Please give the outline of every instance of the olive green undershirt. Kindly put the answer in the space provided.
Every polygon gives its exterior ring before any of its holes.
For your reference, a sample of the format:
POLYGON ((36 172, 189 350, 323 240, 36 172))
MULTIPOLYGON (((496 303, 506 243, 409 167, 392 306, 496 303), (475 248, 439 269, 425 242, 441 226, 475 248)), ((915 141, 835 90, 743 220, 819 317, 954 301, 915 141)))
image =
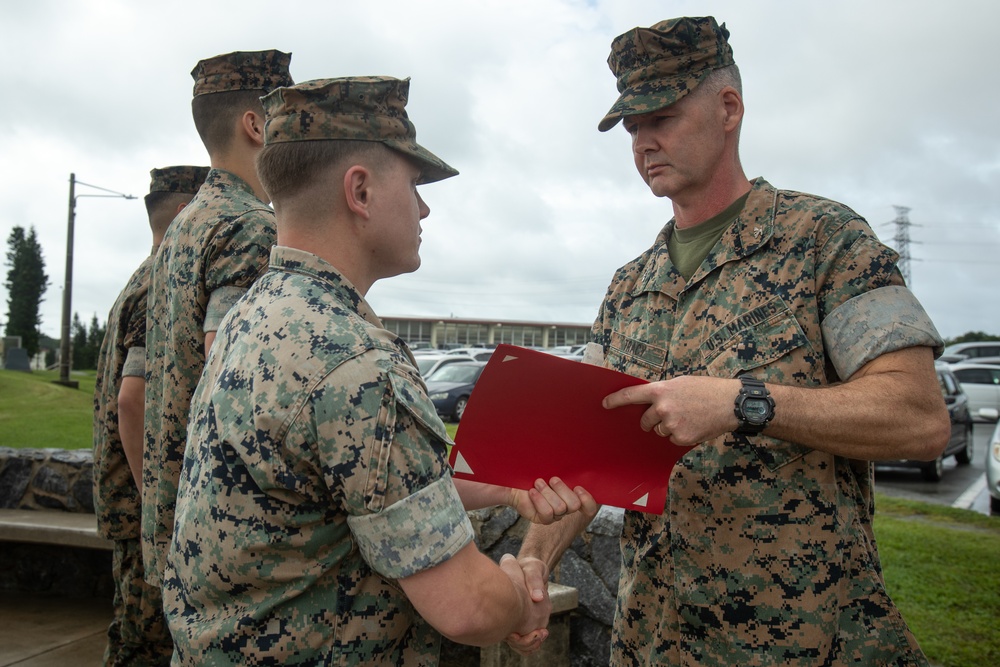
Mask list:
POLYGON ((689 280, 724 233, 740 214, 749 196, 749 191, 719 214, 693 227, 682 229, 674 228, 668 240, 668 250, 671 261, 685 279, 689 280))

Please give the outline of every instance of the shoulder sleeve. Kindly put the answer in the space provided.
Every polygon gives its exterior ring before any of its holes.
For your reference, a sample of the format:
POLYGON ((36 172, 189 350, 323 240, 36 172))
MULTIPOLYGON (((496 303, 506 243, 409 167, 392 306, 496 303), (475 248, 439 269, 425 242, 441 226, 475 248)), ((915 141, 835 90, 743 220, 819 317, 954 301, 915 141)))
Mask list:
POLYGON ((247 292, 248 288, 231 286, 218 288, 210 293, 206 311, 205 320, 202 328, 203 332, 213 332, 218 330, 223 319, 235 303, 247 292))
POLYGON ((908 347, 923 345, 935 348, 935 354, 940 355, 944 343, 929 317, 911 291, 905 287, 903 279, 897 268, 898 254, 879 241, 867 223, 844 206, 819 234, 819 261, 816 279, 824 342, 827 353, 840 378, 847 379, 865 364, 883 354, 908 347))
POLYGON ((446 458, 451 441, 430 400, 416 370, 392 360, 383 350, 370 350, 340 365, 315 394, 318 452, 328 488, 342 498, 350 526, 363 554, 373 569, 390 578, 404 577, 445 561, 473 539, 471 525, 452 482, 446 458))
POLYGON ((879 241, 866 222, 849 209, 844 208, 838 211, 816 211, 824 218, 817 237, 817 249, 816 286, 821 318, 824 318, 848 300, 870 290, 891 285, 903 285, 903 279, 896 267, 899 254, 879 241))
POLYGON ((210 296, 220 289, 233 287, 245 290, 267 269, 271 249, 275 242, 275 226, 273 213, 266 209, 255 209, 238 216, 222 226, 213 238, 209 248, 204 271, 205 289, 210 296))

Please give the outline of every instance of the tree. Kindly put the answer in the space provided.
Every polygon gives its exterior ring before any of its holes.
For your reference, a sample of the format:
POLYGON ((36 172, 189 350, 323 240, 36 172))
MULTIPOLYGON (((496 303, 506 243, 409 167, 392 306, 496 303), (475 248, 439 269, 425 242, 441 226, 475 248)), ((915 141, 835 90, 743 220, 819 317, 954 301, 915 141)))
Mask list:
POLYGON ((96 314, 93 315, 88 329, 83 325, 78 313, 74 313, 71 326, 72 367, 76 369, 96 369, 101 347, 107 327, 101 325, 96 314))
POLYGON ((968 342, 979 342, 1000 340, 1000 336, 987 334, 981 331, 970 331, 950 340, 945 340, 946 344, 954 344, 968 342))
POLYGON ((48 285, 42 251, 33 226, 26 235, 23 227, 14 226, 8 239, 8 248, 6 265, 9 269, 4 285, 8 291, 8 310, 5 336, 21 336, 22 344, 32 358, 37 352, 39 347, 40 305, 48 285))
POLYGON ((72 367, 78 369, 86 369, 91 367, 85 362, 88 352, 87 337, 87 332, 80 319, 78 313, 74 313, 70 328, 71 332, 70 336, 72 361, 72 367))

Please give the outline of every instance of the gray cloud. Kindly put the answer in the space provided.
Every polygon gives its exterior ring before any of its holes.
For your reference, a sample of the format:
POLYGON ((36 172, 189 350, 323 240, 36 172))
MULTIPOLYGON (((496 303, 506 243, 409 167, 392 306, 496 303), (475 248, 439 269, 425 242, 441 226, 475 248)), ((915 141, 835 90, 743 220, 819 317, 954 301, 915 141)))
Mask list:
MULTIPOLYGON (((58 335, 63 274, 68 177, 139 196, 146 192, 150 167, 208 162, 190 121, 191 69, 199 59, 227 51, 275 48, 293 52, 292 71, 297 80, 354 74, 412 76, 410 111, 422 143, 461 170, 462 176, 421 189, 433 213, 424 223, 421 270, 380 282, 368 296, 380 314, 591 321, 613 269, 644 251, 671 214, 669 202, 652 197, 635 173, 625 132, 597 133, 596 123, 617 96, 606 63, 608 44, 620 32, 674 15, 711 13, 727 23, 744 77, 747 110, 741 152, 748 176, 763 176, 779 187, 823 194, 856 208, 891 245, 896 205, 910 206, 913 287, 946 337, 977 329, 1000 334, 996 260, 1000 247, 1000 136, 992 126, 997 101, 991 44, 1000 6, 989 0, 957 0, 944 8, 927 0, 870 2, 806 3, 787 0, 692 2, 617 1, 475 2, 285 3, 177 2, 164 6, 111 0, 17 3, 1 9, 0 38, 7 65, 0 74, 6 102, 0 109, 0 235, 19 224, 37 227, 52 283, 43 307, 43 331, 58 335)), ((73 304, 85 322, 94 312, 103 320, 120 288, 149 248, 142 200, 81 199, 78 205, 73 304)))

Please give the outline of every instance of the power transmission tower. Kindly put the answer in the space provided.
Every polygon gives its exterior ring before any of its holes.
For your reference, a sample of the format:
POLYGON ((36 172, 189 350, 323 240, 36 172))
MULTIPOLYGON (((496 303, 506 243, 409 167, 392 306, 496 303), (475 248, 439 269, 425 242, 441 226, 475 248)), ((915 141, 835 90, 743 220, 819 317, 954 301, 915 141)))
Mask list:
POLYGON ((899 255, 898 267, 904 279, 907 286, 912 287, 911 283, 910 262, 911 258, 909 249, 910 243, 919 243, 910 240, 909 228, 916 225, 910 222, 908 214, 911 209, 908 207, 893 205, 896 211, 896 217, 892 224, 895 224, 896 228, 894 239, 896 249, 899 255))

